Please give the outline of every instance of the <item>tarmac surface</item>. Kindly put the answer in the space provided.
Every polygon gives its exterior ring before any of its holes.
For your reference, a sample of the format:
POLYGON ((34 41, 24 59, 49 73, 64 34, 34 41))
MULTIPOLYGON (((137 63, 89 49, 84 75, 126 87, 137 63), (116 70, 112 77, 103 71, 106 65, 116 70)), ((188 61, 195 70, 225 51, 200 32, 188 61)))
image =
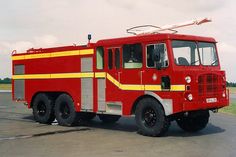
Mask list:
POLYGON ((134 157, 141 157, 145 156, 150 157, 154 156, 171 157, 236 157, 236 116, 219 113, 215 114, 211 113, 210 121, 207 127, 203 130, 197 133, 187 133, 183 131, 173 122, 166 136, 162 137, 147 137, 137 134, 137 128, 135 124, 134 118, 122 118, 114 125, 110 125, 100 122, 97 118, 84 126, 70 127, 64 127, 58 126, 56 122, 51 125, 46 125, 37 123, 33 121, 32 111, 28 109, 20 103, 12 102, 10 93, 0 93, 0 157, 10 157, 14 156, 21 157, 46 157, 44 156, 53 157, 65 156, 68 157, 72 156, 87 157, 134 157))

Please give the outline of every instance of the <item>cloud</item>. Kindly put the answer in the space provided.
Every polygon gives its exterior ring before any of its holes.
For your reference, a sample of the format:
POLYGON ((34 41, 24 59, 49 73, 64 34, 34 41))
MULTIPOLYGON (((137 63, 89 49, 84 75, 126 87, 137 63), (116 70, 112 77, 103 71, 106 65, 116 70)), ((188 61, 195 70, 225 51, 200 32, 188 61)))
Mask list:
POLYGON ((165 7, 169 7, 179 11, 183 12, 187 11, 191 13, 192 12, 201 12, 201 11, 205 12, 214 11, 224 7, 224 6, 227 2, 224 0, 189 0, 188 1, 184 0, 174 0, 176 1, 170 0, 162 0, 158 1, 152 0, 152 2, 158 5, 163 5, 165 7))
POLYGON ((0 56, 0 65, 1 63, 0 70, 0 78, 9 77, 11 73, 11 55, 13 50, 16 50, 18 54, 19 53, 23 53, 27 50, 31 48, 48 47, 59 45, 57 42, 59 42, 58 41, 57 37, 47 34, 49 35, 38 36, 40 37, 34 37, 33 40, 29 41, 20 41, 12 42, 0 41, 0 47, 1 51, 0 56))
POLYGON ((55 46, 58 41, 57 37, 56 37, 52 35, 43 35, 45 36, 35 37, 34 41, 35 39, 35 44, 38 48, 38 46, 41 47, 46 47, 55 46))
POLYGON ((19 52, 21 52, 21 53, 26 51, 28 49, 34 47, 34 44, 32 42, 26 41, 18 41, 18 42, 11 44, 10 45, 9 49, 16 50, 19 52))
POLYGON ((236 47, 235 46, 228 43, 222 42, 223 43, 218 43, 218 51, 221 64, 222 69, 226 71, 227 80, 231 82, 235 82, 236 74, 235 72, 234 74, 235 68, 235 66, 233 66, 235 62, 236 51, 236 47))
POLYGON ((117 7, 129 10, 132 9, 136 8, 140 3, 142 1, 138 0, 133 1, 131 0, 106 0, 106 2, 114 7, 117 7))

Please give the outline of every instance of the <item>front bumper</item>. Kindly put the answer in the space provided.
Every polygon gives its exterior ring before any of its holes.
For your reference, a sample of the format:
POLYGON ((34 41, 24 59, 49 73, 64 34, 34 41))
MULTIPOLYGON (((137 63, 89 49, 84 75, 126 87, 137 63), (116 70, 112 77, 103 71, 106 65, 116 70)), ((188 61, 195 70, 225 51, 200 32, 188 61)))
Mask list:
POLYGON ((205 100, 198 101, 196 100, 191 101, 187 101, 183 103, 183 111, 187 111, 202 110, 213 109, 217 109, 227 106, 229 106, 229 90, 227 90, 227 92, 226 97, 217 97, 212 99, 217 101, 213 102, 206 101, 212 98, 205 98, 205 100))

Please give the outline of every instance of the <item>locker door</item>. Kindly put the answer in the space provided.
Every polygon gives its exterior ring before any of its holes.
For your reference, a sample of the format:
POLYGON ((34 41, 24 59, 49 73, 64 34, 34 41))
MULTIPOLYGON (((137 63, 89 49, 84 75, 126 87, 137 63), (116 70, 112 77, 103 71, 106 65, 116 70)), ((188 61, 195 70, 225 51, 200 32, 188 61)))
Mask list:
MULTIPOLYGON (((93 110, 93 78, 81 78, 81 109, 84 110, 93 110)), ((82 58, 81 61, 81 72, 92 72, 92 57, 88 58, 82 58)))

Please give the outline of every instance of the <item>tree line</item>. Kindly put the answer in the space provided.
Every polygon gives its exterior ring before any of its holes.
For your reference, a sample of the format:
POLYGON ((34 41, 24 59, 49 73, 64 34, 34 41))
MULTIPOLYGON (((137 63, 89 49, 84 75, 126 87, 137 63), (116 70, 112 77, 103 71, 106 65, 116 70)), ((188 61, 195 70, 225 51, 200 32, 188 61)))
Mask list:
POLYGON ((0 79, 0 84, 11 84, 12 81, 11 78, 3 78, 5 79, 0 79))
POLYGON ((234 82, 227 82, 227 87, 236 87, 236 83, 234 82))

